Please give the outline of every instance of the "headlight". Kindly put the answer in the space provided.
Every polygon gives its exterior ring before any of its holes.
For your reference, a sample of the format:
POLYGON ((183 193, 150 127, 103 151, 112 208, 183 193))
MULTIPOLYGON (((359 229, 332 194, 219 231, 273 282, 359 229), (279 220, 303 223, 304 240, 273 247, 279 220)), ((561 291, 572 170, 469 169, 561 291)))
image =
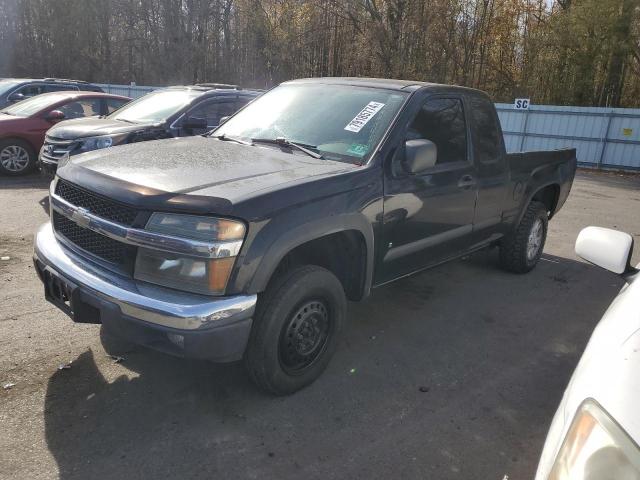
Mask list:
POLYGON ((233 220, 177 214, 154 213, 147 223, 146 230, 178 237, 220 244, 216 258, 192 257, 139 247, 136 262, 134 276, 137 279, 172 288, 198 293, 219 295, 224 293, 237 254, 245 234, 245 227, 243 223, 233 220))
POLYGON ((122 134, 120 135, 106 135, 93 137, 89 137, 80 139, 80 144, 78 152, 86 152, 110 147, 119 143, 127 136, 122 134))
POLYGON ((556 459, 548 480, 591 480, 614 479, 640 480, 640 449, 619 425, 593 400, 587 400, 580 407, 574 419, 556 459))

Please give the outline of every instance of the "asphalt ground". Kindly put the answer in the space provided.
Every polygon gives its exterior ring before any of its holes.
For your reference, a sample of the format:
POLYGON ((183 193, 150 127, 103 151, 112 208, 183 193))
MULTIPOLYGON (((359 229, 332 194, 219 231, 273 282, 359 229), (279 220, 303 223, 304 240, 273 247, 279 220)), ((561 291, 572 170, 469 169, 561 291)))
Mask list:
MULTIPOLYGON (((577 259, 572 249, 580 228, 595 225, 625 230, 640 240, 640 176, 579 172, 568 202, 551 223, 544 258, 532 273, 520 277, 499 270, 495 251, 485 251, 375 290, 367 302, 349 305, 348 323, 338 351, 324 375, 310 387, 287 398, 275 398, 255 390, 239 364, 221 366, 171 357, 105 337, 99 325, 76 325, 47 303, 31 263, 31 243, 36 227, 47 220, 47 185, 37 176, 0 179, 0 256, 10 258, 0 261, 0 385, 16 384, 7 390, 0 388, 0 479, 176 478, 439 479, 532 479, 546 432, 562 393, 593 329, 623 283, 618 277, 577 259), (124 357, 118 363, 108 354, 124 357)), ((640 263, 640 250, 633 259, 640 263)))

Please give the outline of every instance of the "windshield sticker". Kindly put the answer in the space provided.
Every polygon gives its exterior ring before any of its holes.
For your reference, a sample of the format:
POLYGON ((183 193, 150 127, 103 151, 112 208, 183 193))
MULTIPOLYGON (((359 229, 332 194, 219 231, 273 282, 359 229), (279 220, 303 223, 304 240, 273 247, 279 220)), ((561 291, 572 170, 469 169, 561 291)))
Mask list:
POLYGON ((364 144, 357 144, 353 143, 347 151, 347 154, 355 155, 356 156, 361 157, 365 156, 368 151, 369 147, 368 145, 364 144))
POLYGON ((357 133, 369 122, 374 115, 384 107, 385 103, 374 102, 372 101, 361 110, 349 123, 344 129, 345 130, 357 133))

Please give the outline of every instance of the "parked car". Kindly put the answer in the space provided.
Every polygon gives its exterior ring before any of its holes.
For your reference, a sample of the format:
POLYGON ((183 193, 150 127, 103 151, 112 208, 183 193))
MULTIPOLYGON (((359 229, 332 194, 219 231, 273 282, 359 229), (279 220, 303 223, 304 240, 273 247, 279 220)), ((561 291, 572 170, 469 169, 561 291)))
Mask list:
POLYGON ((58 92, 40 95, 0 110, 0 172, 9 175, 19 175, 27 173, 36 166, 38 151, 44 142, 45 132, 56 123, 65 119, 103 115, 111 109, 118 108, 128 102, 130 98, 97 92, 58 92))
POLYGON ((101 88, 96 85, 86 82, 78 80, 51 78, 33 79, 5 78, 0 80, 0 109, 5 108, 7 106, 44 93, 64 91, 83 91, 104 92, 101 88))
POLYGON ((640 479, 640 356, 640 270, 631 266, 633 238, 626 233, 598 227, 588 227, 581 232, 576 242, 576 253, 586 260, 623 277, 627 282, 597 326, 573 375, 552 422, 537 471, 536 480, 640 479))
POLYGON ((49 130, 39 157, 42 170, 50 174, 54 174, 59 160, 65 154, 73 155, 107 147, 150 140, 201 134, 218 126, 220 119, 229 116, 259 95, 259 91, 241 89, 235 86, 219 84, 201 84, 203 85, 171 87, 154 91, 132 102, 123 108, 103 118, 80 119, 63 122, 49 130))
POLYGON ((321 374, 336 348, 348 301, 367 298, 372 288, 485 247, 500 246, 502 267, 521 274, 535 267, 543 251, 548 221, 559 211, 569 194, 576 168, 576 151, 568 150, 506 154, 499 121, 493 104, 485 93, 465 88, 397 80, 334 78, 286 82, 252 102, 209 135, 134 144, 85 154, 64 162, 50 188, 51 222, 41 227, 35 239, 35 262, 48 299, 79 322, 101 322, 105 331, 174 354, 223 362, 243 359, 254 383, 274 394, 289 394, 311 383, 321 374))

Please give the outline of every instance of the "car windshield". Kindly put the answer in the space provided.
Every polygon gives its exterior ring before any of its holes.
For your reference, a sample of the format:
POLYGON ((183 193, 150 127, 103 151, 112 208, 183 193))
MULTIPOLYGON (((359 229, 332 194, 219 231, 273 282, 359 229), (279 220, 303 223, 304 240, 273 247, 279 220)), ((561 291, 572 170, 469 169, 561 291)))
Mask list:
POLYGON ((191 90, 161 90, 152 92, 126 105, 107 117, 108 119, 118 120, 135 123, 158 123, 163 122, 186 106, 195 98, 201 95, 202 92, 191 90))
POLYGON ((266 139, 279 139, 299 144, 311 149, 327 159, 359 163, 366 162, 406 98, 406 93, 392 90, 342 85, 293 83, 282 85, 261 96, 216 130, 212 136, 227 140, 236 139, 263 145, 266 139))
POLYGON ((2 110, 2 112, 8 114, 20 117, 29 117, 41 111, 42 110, 68 98, 69 94, 68 92, 66 93, 53 93, 38 95, 32 98, 21 101, 2 110))
POLYGON ((15 87, 21 83, 22 82, 10 81, 0 81, 0 96, 3 96, 13 89, 15 87))

